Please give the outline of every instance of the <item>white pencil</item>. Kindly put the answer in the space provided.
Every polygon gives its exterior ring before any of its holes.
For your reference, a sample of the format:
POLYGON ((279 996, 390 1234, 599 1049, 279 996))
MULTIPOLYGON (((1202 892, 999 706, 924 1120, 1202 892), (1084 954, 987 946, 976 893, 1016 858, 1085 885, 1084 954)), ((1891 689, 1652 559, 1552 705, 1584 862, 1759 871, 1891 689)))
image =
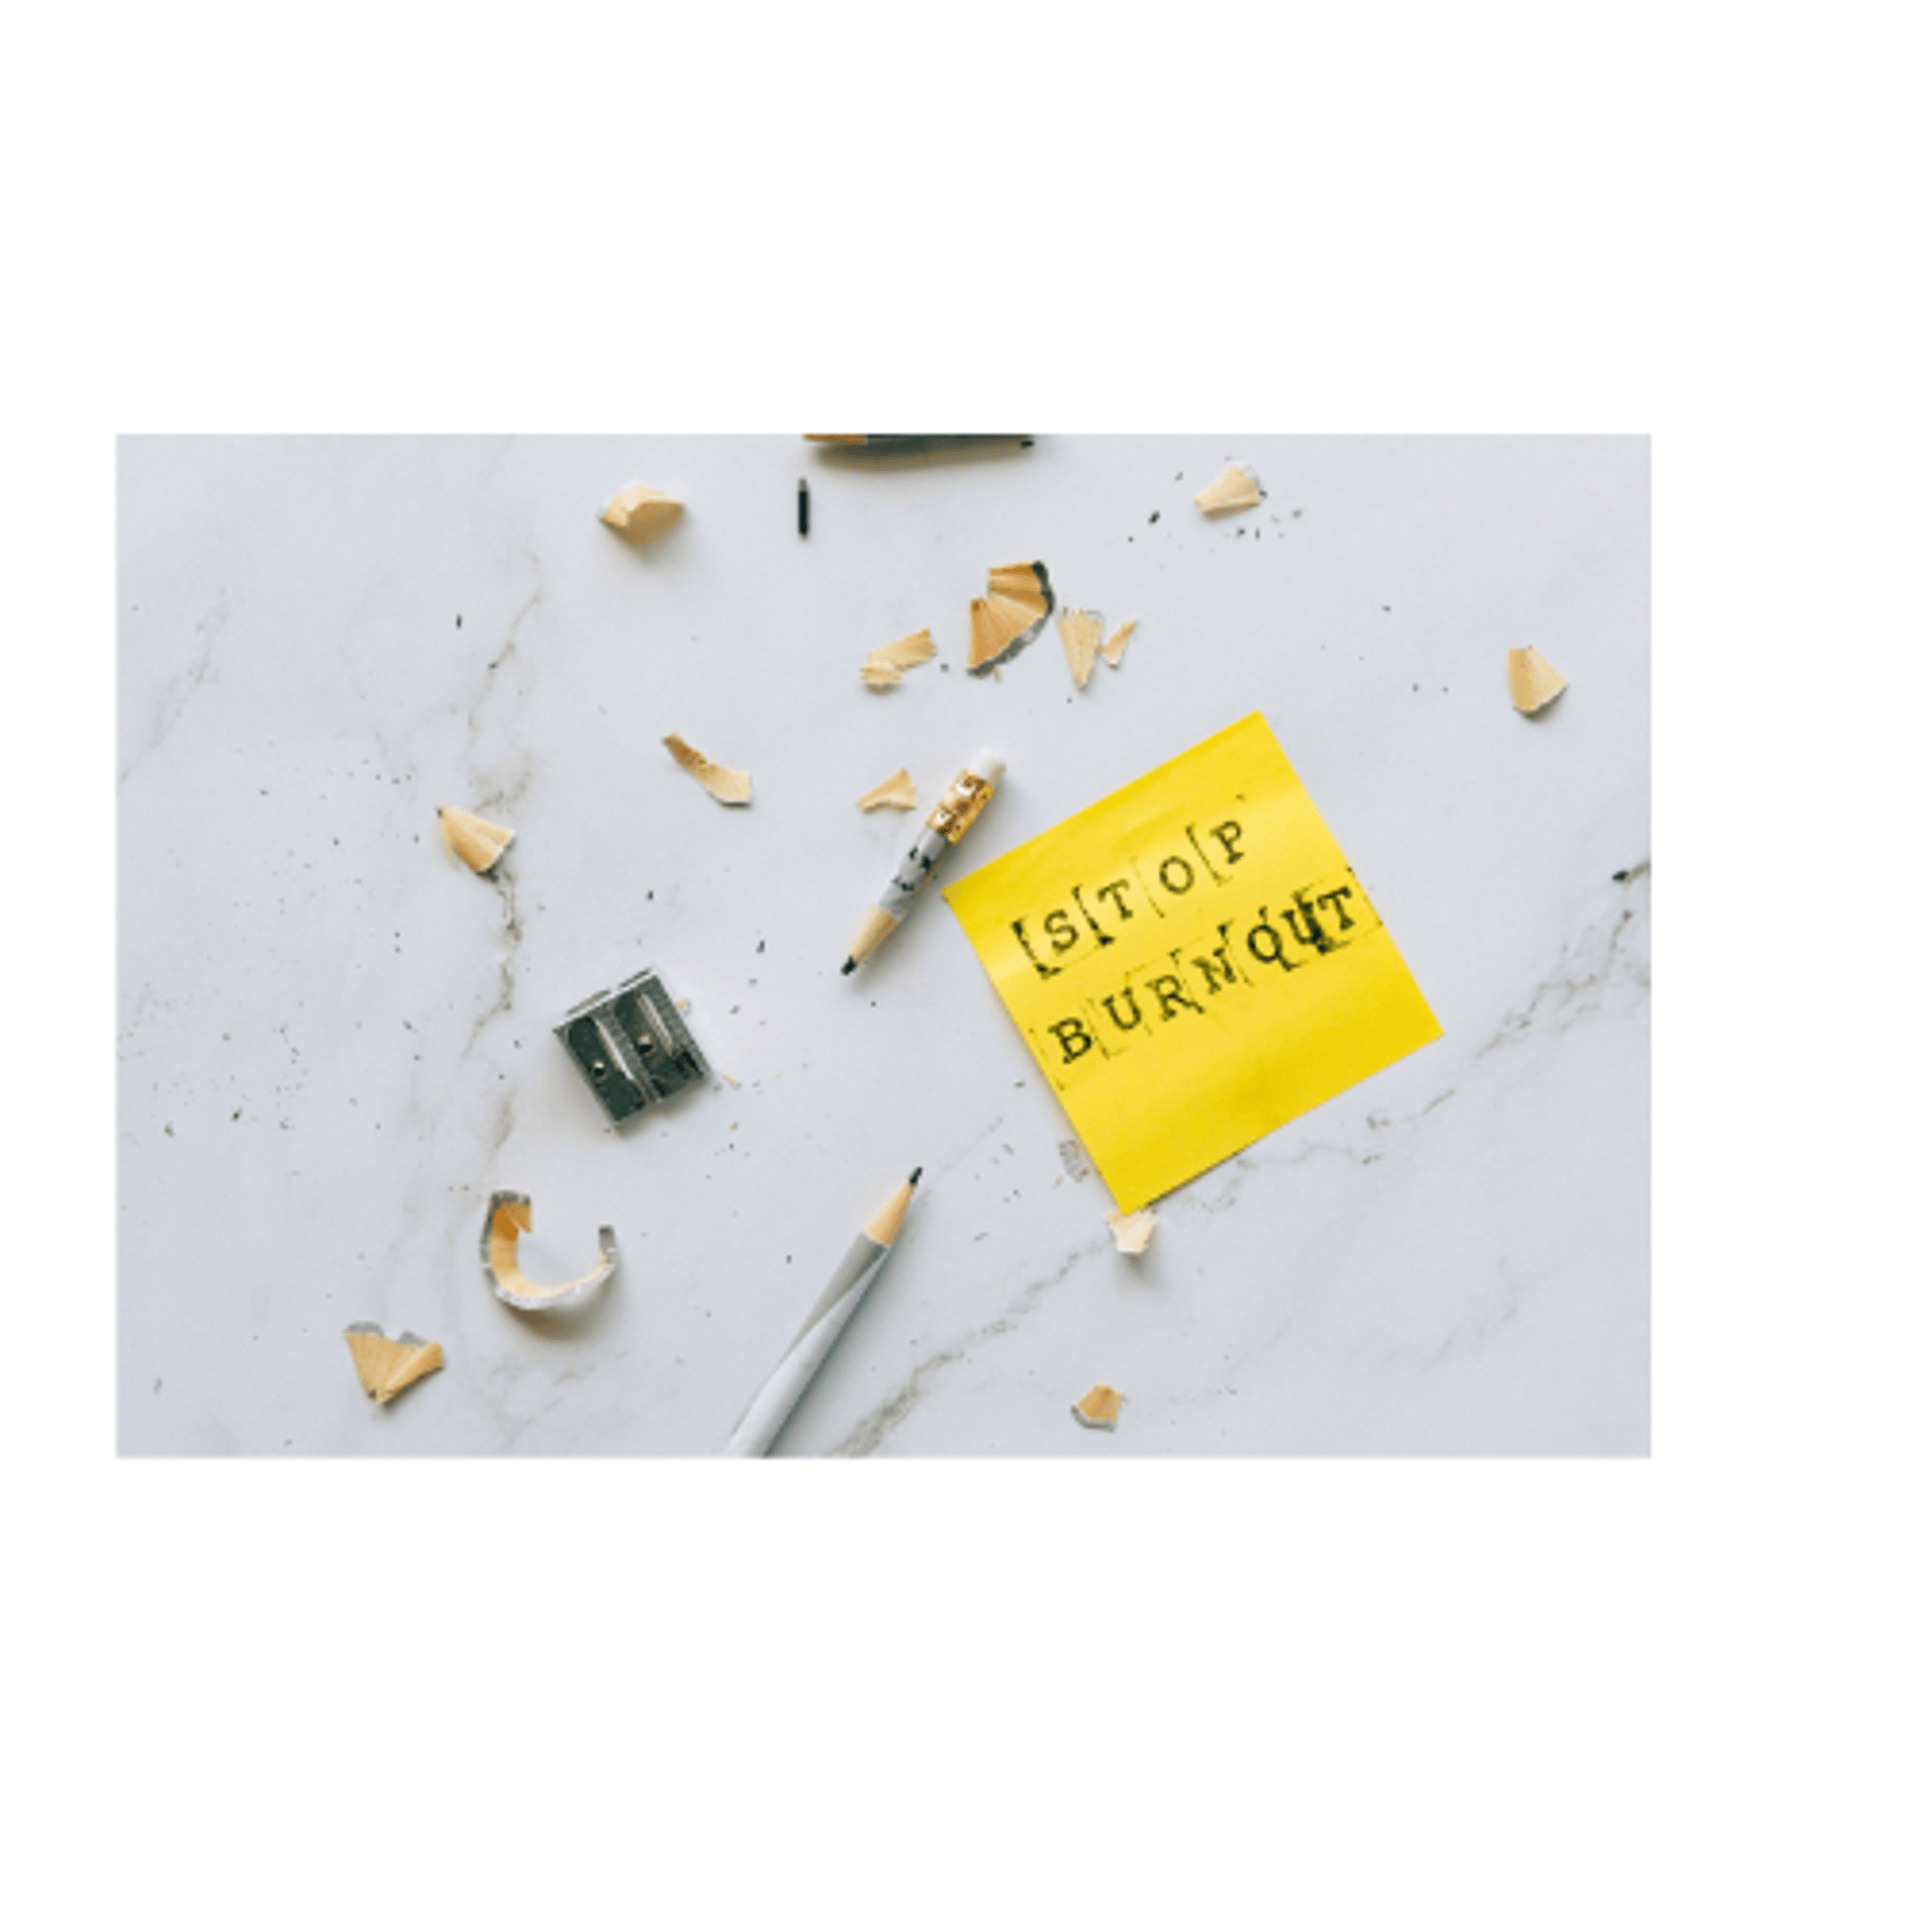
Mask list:
POLYGON ((782 1359, 741 1418, 724 1450, 728 1457, 760 1456, 768 1451, 823 1362, 889 1258, 922 1171, 917 1168, 865 1225, 782 1359))
POLYGON ((976 755, 934 807, 914 844, 908 849, 875 906, 870 908, 851 946, 841 973, 851 975, 899 924, 951 845, 958 841, 981 812, 1005 773, 1005 762, 1001 755, 984 749, 976 755))

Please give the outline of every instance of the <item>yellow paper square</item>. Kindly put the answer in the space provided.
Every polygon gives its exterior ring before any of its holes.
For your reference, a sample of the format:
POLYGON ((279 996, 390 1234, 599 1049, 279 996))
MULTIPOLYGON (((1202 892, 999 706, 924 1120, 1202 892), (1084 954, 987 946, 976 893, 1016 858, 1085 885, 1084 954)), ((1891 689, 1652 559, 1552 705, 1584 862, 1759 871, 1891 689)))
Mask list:
POLYGON ((945 895, 1121 1209, 1133 1211, 1441 1034, 1438 1022, 1264 718, 1256 712, 946 889, 945 895))

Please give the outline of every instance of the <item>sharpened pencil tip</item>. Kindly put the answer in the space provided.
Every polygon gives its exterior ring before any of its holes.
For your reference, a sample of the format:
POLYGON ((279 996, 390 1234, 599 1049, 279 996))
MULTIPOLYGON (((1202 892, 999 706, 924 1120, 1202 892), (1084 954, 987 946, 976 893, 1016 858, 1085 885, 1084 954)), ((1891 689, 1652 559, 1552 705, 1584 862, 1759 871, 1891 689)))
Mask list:
POLYGON ((857 961, 850 957, 844 963, 841 970, 843 976, 849 975, 855 971, 857 966, 857 961))
POLYGON ((915 1168, 909 1177, 908 1184, 916 1186, 921 1176, 924 1168, 915 1168))

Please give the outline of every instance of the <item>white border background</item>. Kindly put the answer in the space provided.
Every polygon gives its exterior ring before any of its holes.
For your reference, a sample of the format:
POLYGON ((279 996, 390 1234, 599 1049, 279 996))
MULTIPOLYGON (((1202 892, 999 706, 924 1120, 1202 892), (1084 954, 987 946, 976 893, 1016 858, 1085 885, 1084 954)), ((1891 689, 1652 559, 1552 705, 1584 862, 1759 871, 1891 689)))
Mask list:
POLYGON ((565 21, 445 7, 103 9, 16 26, 4 144, 17 204, 9 366, 11 1020, 15 1158, 7 1619, 21 1911, 98 1915, 140 1900, 222 1915, 652 1910, 1213 1915, 1247 1902, 1309 1915, 1905 1914, 1914 1898, 1913 1262, 1882 1195, 1901 1190, 1901 955, 1912 797, 1892 731, 1912 710, 1913 425, 1912 108, 1881 8, 1740 15, 1674 3, 1609 9, 1216 6, 1170 18, 1087 7, 571 9, 565 21), (157 431, 759 430, 928 419, 1049 431, 1652 431, 1656 481, 1656 1422, 1652 1462, 838 1466, 136 1463, 111 1458, 113 435, 157 431))

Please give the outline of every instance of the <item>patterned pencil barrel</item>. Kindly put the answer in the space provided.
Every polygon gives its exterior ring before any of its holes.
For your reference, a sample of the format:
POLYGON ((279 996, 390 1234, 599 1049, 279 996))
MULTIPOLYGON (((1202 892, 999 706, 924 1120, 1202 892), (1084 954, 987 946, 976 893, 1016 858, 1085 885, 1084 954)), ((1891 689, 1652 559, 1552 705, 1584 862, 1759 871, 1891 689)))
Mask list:
POLYGON ((901 922, 948 849, 960 839, 983 810, 1004 773, 1005 760, 995 752, 981 750, 944 793, 857 932, 841 972, 851 975, 901 922))

